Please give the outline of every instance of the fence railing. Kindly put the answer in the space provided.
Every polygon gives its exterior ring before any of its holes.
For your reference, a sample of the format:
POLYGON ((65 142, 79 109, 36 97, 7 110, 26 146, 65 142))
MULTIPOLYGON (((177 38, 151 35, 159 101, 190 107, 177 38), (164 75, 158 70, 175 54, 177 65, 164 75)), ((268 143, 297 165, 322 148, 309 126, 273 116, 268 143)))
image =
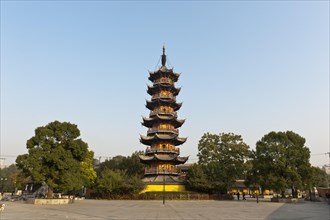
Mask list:
POLYGON ((155 110, 151 112, 150 115, 151 116, 153 116, 157 114, 166 114, 171 115, 175 117, 177 116, 177 112, 169 112, 157 110, 155 110))
MULTIPOLYGON (((112 193, 98 193, 94 191, 92 191, 87 193, 86 198, 93 199, 104 199, 125 200, 163 200, 164 196, 163 192, 149 192, 138 194, 127 194, 123 195, 121 194, 117 195, 112 193)), ((233 200, 233 196, 229 194, 208 194, 189 192, 166 192, 165 195, 165 199, 168 200, 233 200)))
POLYGON ((168 83, 172 84, 174 82, 170 79, 157 79, 159 80, 155 80, 154 83, 154 84, 161 83, 168 83))
POLYGON ((166 129, 158 127, 159 128, 152 128, 148 129, 147 133, 150 134, 148 133, 163 132, 172 132, 176 134, 180 133, 179 132, 179 130, 177 129, 172 128, 170 129, 166 129))
POLYGON ((161 168, 145 168, 145 174, 178 174, 180 173, 180 169, 179 169, 175 167, 176 168, 163 168, 165 169, 161 168))
POLYGON ((176 101, 176 97, 171 94, 167 95, 163 95, 157 94, 155 95, 154 96, 153 94, 152 99, 163 98, 172 99, 176 101))
POLYGON ((147 155, 149 153, 158 153, 156 152, 165 153, 173 153, 180 154, 180 149, 178 148, 173 149, 159 148, 154 149, 149 147, 146 150, 147 155))

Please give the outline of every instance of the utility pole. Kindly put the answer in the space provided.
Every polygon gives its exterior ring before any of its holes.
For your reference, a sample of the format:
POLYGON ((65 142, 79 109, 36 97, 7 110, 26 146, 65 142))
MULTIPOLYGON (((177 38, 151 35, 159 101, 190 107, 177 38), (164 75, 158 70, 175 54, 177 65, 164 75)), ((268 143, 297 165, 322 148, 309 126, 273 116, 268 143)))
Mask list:
POLYGON ((163 165, 163 205, 165 205, 165 168, 163 165))
MULTIPOLYGON (((328 152, 324 154, 328 154, 329 158, 329 161, 328 166, 330 170, 330 152, 328 152)), ((330 188, 330 180, 328 178, 328 188, 330 188)))

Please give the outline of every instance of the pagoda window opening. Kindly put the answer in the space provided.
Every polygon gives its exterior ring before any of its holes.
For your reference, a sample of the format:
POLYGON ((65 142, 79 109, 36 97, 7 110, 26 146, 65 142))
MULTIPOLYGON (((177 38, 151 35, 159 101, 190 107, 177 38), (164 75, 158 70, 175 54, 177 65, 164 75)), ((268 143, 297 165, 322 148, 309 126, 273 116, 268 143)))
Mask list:
POLYGON ((172 83, 172 80, 170 78, 166 77, 161 77, 160 79, 155 81, 155 83, 160 83, 158 82, 163 83, 172 83))
POLYGON ((160 150, 165 150, 174 151, 176 150, 174 145, 172 144, 164 143, 160 143, 162 144, 159 144, 158 148, 157 145, 155 146, 154 147, 155 150, 159 149, 160 150))
POLYGON ((172 113, 173 112, 173 108, 166 106, 160 106, 159 111, 163 113, 172 113))
POLYGON ((159 128, 162 129, 168 129, 169 127, 169 125, 167 124, 160 124, 159 128))
POLYGON ((166 171, 170 170, 170 165, 168 164, 162 163, 164 164, 159 164, 158 169, 161 171, 163 171, 163 169, 166 171))
POLYGON ((168 91, 164 90, 160 91, 160 95, 159 93, 160 97, 172 97, 172 93, 168 91))
POLYGON ((161 130, 174 130, 174 126, 170 124, 160 124, 158 128, 161 130))

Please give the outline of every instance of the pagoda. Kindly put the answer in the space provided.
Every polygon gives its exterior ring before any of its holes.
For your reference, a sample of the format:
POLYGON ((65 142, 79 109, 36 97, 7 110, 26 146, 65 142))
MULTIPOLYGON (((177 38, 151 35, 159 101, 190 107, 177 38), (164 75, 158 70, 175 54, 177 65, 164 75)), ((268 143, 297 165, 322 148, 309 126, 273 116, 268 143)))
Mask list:
POLYGON ((176 103, 176 96, 180 93, 180 88, 176 88, 175 84, 178 80, 180 74, 173 72, 173 68, 169 70, 166 66, 166 60, 165 49, 163 46, 163 53, 161 57, 162 66, 157 71, 151 72, 149 70, 149 80, 153 83, 152 87, 148 85, 147 92, 151 96, 151 100, 146 100, 146 106, 150 111, 149 117, 143 117, 142 125, 148 128, 147 135, 148 136, 140 135, 140 142, 143 144, 148 146, 143 155, 140 155, 140 161, 147 165, 143 180, 146 184, 145 192, 152 191, 184 191, 183 179, 177 165, 185 163, 188 159, 188 157, 180 157, 180 149, 177 147, 185 142, 187 138, 183 138, 179 137, 179 132, 178 128, 182 126, 185 120, 181 120, 177 118, 177 111, 181 108, 182 103, 176 103))

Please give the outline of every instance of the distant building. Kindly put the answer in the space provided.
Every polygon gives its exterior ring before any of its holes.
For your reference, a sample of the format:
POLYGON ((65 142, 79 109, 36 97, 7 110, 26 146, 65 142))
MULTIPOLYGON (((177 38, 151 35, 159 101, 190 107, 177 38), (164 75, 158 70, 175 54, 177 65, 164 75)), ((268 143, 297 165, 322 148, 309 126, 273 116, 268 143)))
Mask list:
POLYGON ((260 185, 258 184, 254 184, 247 186, 245 184, 245 180, 236 180, 233 184, 229 189, 228 193, 235 194, 237 194, 237 192, 240 192, 240 194, 243 194, 243 192, 247 195, 249 195, 254 196, 258 194, 259 195, 273 195, 274 192, 272 190, 266 189, 265 188, 262 192, 260 185))
POLYGON ((194 166, 194 163, 184 163, 186 164, 181 164, 176 167, 179 168, 182 176, 186 177, 186 176, 188 172, 188 171, 193 164, 194 166))
POLYGON ((177 165, 185 163, 188 159, 188 157, 179 157, 180 150, 177 146, 182 145, 187 139, 179 137, 179 132, 178 128, 181 127, 185 120, 178 119, 177 112, 181 107, 182 103, 176 103, 176 96, 180 93, 180 88, 175 88, 175 82, 177 82, 180 74, 173 72, 173 69, 168 69, 166 66, 166 60, 165 49, 163 46, 162 65, 156 72, 149 72, 149 79, 153 84, 152 86, 148 86, 147 92, 152 96, 150 101, 146 101, 146 106, 150 111, 149 117, 143 117, 142 125, 148 128, 147 136, 141 135, 140 140, 141 143, 148 146, 144 155, 140 155, 140 161, 148 166, 145 170, 143 181, 147 184, 145 191, 184 191, 185 187, 183 181, 180 170, 177 165))
POLYGON ((325 165, 321 168, 329 175, 330 175, 330 164, 329 165, 325 165))
POLYGON ((4 166, 4 162, 5 158, 0 157, 0 169, 2 169, 6 166, 4 166))

